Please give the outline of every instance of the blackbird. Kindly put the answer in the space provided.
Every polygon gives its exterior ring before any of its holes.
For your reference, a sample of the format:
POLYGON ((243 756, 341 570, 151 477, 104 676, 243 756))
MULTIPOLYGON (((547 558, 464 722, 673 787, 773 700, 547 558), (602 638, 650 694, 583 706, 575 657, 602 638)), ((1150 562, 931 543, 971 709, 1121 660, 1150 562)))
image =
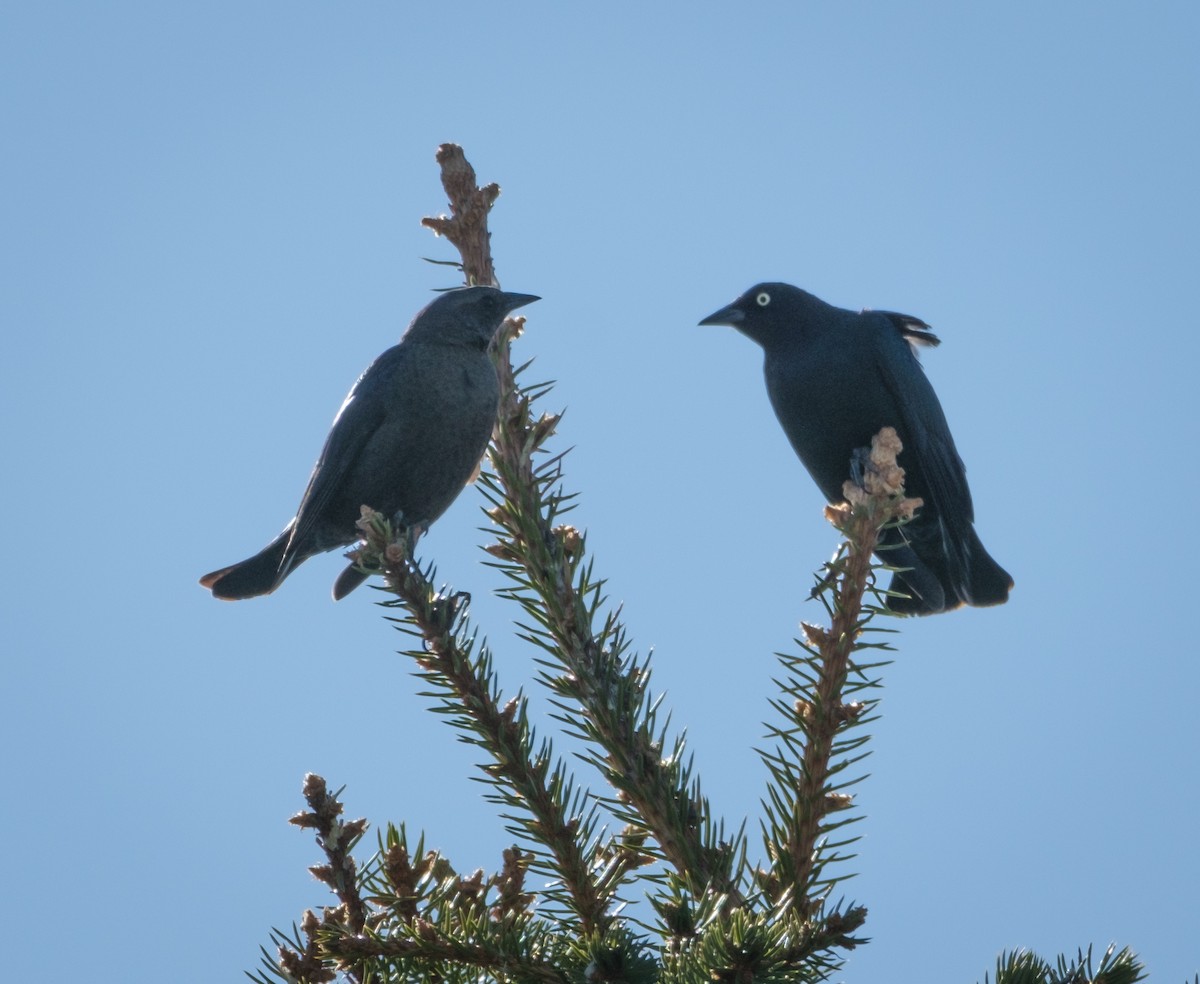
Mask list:
POLYGON ((843 501, 842 485, 854 472, 857 454, 884 425, 895 428, 904 446, 897 462, 906 470, 905 492, 924 501, 915 518, 905 526, 883 531, 879 544, 880 558, 895 569, 886 602, 890 610, 906 614, 932 614, 967 605, 986 606, 1005 602, 1014 582, 988 554, 975 531, 973 505, 963 466, 939 401, 916 356, 915 346, 940 344, 928 325, 915 317, 886 311, 853 311, 834 307, 805 291, 784 283, 761 283, 699 323, 731 326, 763 346, 765 379, 770 402, 796 454, 830 503, 843 501))

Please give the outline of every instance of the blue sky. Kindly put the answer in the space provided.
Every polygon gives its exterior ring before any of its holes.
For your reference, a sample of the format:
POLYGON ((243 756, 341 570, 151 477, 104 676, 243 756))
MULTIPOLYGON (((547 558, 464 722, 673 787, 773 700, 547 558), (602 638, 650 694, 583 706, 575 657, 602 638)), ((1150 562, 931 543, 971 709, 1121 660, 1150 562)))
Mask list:
MULTIPOLYGON (((1047 954, 1114 940, 1141 953, 1155 980, 1178 981, 1199 969, 1196 697, 1200 676, 1191 627, 1197 462, 1187 415, 1195 404, 1200 13, 1190 4, 553 4, 69 3, 40 2, 0 12, 1 227, 2 445, 11 550, 2 574, 4 741, 10 751, 5 809, 7 976, 19 980, 133 966, 181 981, 230 979, 254 964, 268 930, 327 900, 305 868, 318 859, 310 837, 287 826, 306 770, 346 786, 350 813, 421 829, 462 868, 494 867, 509 839, 469 776, 476 758, 426 706, 370 590, 335 605, 327 599, 339 558, 312 559, 271 598, 219 605, 194 583, 199 574, 257 551, 291 516, 330 421, 350 383, 449 276, 419 258, 452 254, 417 223, 445 208, 432 153, 441 141, 461 142, 482 177, 503 185, 491 227, 503 286, 543 295, 518 346, 534 377, 558 381, 547 408, 567 408, 559 437, 594 557, 691 746, 711 801, 732 823, 757 815, 764 774, 756 759, 777 651, 820 611, 804 597, 836 539, 767 405, 756 347, 730 330, 695 323, 759 279, 789 280, 838 305, 903 310, 931 322, 944 344, 923 357, 969 469, 981 537, 1017 582, 1008 606, 902 623, 859 806, 867 816, 852 897, 869 906, 871 944, 853 953, 843 979, 981 980, 999 951, 1025 945, 1047 954)), ((422 543, 444 579, 469 592, 508 693, 531 685, 535 667, 480 551, 483 497, 469 489, 422 543)))

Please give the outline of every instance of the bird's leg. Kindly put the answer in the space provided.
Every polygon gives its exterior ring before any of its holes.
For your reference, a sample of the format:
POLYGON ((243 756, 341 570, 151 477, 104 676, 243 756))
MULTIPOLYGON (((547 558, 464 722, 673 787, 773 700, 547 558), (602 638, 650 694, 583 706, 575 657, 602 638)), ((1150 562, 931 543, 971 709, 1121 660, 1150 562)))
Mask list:
POLYGON ((430 524, 426 522, 420 522, 409 524, 405 519, 403 510, 398 510, 391 518, 392 526, 398 540, 403 535, 405 543, 407 556, 411 556, 418 540, 428 531, 430 524))
POLYGON ((471 594, 465 591, 453 591, 445 594, 440 593, 432 598, 431 610, 438 623, 443 626, 445 632, 453 632, 460 613, 470 606, 471 594))

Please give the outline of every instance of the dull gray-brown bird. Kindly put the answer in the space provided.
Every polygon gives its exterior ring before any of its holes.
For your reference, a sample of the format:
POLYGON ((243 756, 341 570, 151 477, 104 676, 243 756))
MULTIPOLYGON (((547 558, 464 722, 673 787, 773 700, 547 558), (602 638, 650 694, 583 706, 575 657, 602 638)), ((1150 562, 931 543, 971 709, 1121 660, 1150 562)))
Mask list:
MULTIPOLYGON (((445 511, 471 479, 485 451, 495 423, 499 396, 498 380, 488 349, 507 314, 540 298, 479 285, 444 292, 415 316, 399 343, 379 356, 354 384, 337 415, 294 518, 270 544, 251 558, 205 575, 199 583, 226 601, 273 593, 295 567, 313 555, 350 545, 361 538, 357 525, 364 504, 406 526, 426 528, 445 511)), ((333 588, 333 599, 340 600, 367 577, 352 565, 339 576, 333 588)))

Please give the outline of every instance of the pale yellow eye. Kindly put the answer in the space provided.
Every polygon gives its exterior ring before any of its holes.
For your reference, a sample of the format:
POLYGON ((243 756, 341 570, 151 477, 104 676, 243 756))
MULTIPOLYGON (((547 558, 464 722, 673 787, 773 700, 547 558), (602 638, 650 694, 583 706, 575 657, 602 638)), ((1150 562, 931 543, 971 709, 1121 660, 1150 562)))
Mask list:
POLYGON ((756 303, 762 307, 769 305, 771 298, 770 294, 766 292, 760 292, 756 297, 756 303))

